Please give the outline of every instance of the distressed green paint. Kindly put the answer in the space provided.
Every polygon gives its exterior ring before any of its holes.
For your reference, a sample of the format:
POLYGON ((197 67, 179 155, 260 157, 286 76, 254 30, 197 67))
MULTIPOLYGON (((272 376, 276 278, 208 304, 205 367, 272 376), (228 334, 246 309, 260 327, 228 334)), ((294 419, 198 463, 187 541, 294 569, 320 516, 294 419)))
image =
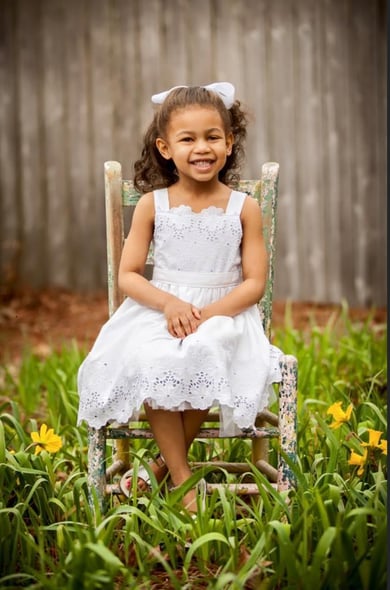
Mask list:
MULTIPOLYGON (((110 428, 110 439, 153 439, 153 434, 150 430, 143 428, 136 429, 136 428, 123 427, 119 428, 110 428)), ((244 439, 265 438, 273 438, 279 436, 279 430, 276 428, 254 428, 234 436, 234 438, 244 439)), ((220 435, 219 428, 201 428, 196 438, 198 439, 227 438, 233 438, 228 436, 224 437, 220 435)))
POLYGON ((106 428, 97 429, 90 427, 88 429, 88 475, 87 477, 89 493, 89 501, 92 508, 94 508, 94 500, 96 499, 102 512, 106 507, 106 472, 105 468, 106 462, 106 428))
POLYGON ((280 491, 287 490, 296 485, 295 476, 290 466, 285 459, 286 456, 293 465, 296 461, 297 455, 297 399, 298 377, 298 366, 297 359, 291 355, 284 355, 281 360, 280 364, 282 375, 282 381, 279 387, 279 413, 280 451, 278 461, 278 467, 277 486, 280 491))

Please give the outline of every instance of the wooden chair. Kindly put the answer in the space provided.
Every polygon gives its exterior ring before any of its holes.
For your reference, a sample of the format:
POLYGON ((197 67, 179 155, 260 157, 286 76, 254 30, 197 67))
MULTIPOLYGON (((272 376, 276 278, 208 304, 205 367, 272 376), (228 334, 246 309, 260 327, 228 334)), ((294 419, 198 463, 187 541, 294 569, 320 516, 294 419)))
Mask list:
MULTIPOLYGON (((238 438, 250 438, 252 442, 252 462, 269 480, 274 487, 281 491, 294 486, 294 476, 290 466, 295 462, 297 440, 296 427, 297 373, 297 361, 292 355, 285 355, 281 361, 282 381, 279 385, 278 407, 278 415, 266 410, 258 414, 255 430, 241 434, 238 438), (277 469, 268 462, 268 450, 269 438, 279 437, 277 469)), ((141 416, 137 423, 120 426, 109 426, 98 429, 88 428, 88 483, 92 498, 97 499, 102 510, 109 494, 120 493, 119 483, 115 483, 115 476, 125 472, 130 465, 129 439, 153 439, 151 430, 141 422, 146 422, 145 416, 141 416), (115 439, 115 453, 111 465, 107 468, 106 439, 115 439)), ((119 264, 124 237, 124 210, 135 206, 140 196, 130 181, 122 179, 121 165, 113 160, 104 164, 106 211, 109 315, 113 314, 124 298, 118 287, 117 280, 119 264)), ((259 201, 263 215, 264 235, 269 258, 269 272, 265 294, 258 305, 266 334, 270 339, 274 267, 276 215, 279 171, 278 163, 269 162, 262 166, 261 180, 241 180, 238 189, 251 195, 259 201)), ((197 438, 213 439, 219 437, 218 413, 210 412, 205 425, 213 424, 213 427, 202 428, 197 438)), ((215 462, 201 464, 236 473, 247 472, 250 468, 247 462, 237 463, 215 462)), ((253 494, 258 493, 257 485, 253 483, 240 483, 231 485, 237 493, 253 494)), ((220 484, 207 483, 208 494, 220 484)), ((152 253, 150 253, 147 263, 152 265, 152 253)))

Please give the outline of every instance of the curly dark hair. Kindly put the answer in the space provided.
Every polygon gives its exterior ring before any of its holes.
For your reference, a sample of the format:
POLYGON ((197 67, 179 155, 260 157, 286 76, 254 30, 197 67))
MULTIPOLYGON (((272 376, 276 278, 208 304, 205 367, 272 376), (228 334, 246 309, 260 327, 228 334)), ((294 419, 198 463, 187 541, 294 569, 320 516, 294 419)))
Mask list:
POLYGON ((172 160, 167 160, 161 156, 156 146, 156 138, 165 136, 167 127, 172 113, 176 110, 192 105, 199 105, 216 109, 221 116, 226 134, 232 133, 234 138, 231 154, 227 158, 224 168, 219 172, 219 180, 232 187, 236 186, 240 178, 240 168, 244 158, 244 145, 247 133, 248 118, 239 101, 235 101, 231 108, 227 109, 219 95, 200 86, 180 87, 171 91, 163 103, 156 111, 153 119, 144 136, 141 157, 134 163, 134 186, 142 193, 169 186, 177 182, 177 174, 175 166, 172 160))

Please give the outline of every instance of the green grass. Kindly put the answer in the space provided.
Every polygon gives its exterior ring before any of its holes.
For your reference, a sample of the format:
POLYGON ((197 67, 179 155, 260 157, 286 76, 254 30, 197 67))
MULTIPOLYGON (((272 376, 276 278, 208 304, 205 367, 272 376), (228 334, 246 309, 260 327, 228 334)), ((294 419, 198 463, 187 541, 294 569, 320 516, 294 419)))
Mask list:
MULTIPOLYGON (((385 456, 380 448, 369 448, 366 462, 358 475, 358 466, 349 463, 352 451, 362 454, 372 431, 382 431, 385 439, 387 426, 386 413, 386 330, 367 321, 359 324, 350 322, 346 308, 340 319, 332 318, 323 329, 314 324, 304 333, 297 331, 287 313, 285 326, 275 332, 273 341, 287 353, 296 355, 299 361, 298 462, 294 469, 298 484, 296 491, 280 494, 271 487, 261 473, 254 468, 254 477, 261 489, 259 497, 250 500, 234 496, 225 489, 213 492, 196 521, 182 510, 177 495, 165 495, 155 483, 150 494, 133 496, 125 503, 113 503, 106 513, 94 515, 89 505, 86 475, 86 428, 76 428, 77 403, 76 372, 85 352, 73 344, 42 359, 27 351, 19 366, 3 365, 1 374, 0 459, 0 588, 22 588, 67 590, 98 589, 153 588, 231 590, 286 588, 290 590, 350 589, 379 590, 386 588, 387 470, 385 456), (35 453, 30 434, 45 423, 62 437, 63 447, 55 453, 35 453), (352 403, 353 409, 350 419, 334 430, 328 408, 339 400, 344 411, 352 403)), ((250 461, 250 447, 246 441, 195 442, 191 450, 191 458, 198 461, 215 456, 250 461)), ((132 447, 137 455, 156 453, 153 441, 137 442, 132 447)), ((271 444, 271 460, 276 461, 276 446, 271 444)))

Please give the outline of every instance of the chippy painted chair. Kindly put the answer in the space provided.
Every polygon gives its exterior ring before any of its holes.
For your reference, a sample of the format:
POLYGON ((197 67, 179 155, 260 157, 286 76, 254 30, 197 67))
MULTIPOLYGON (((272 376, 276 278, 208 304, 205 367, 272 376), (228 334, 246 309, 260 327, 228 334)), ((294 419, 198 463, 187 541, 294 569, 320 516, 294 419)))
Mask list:
MULTIPOLYGON (((296 409, 297 387, 297 361, 292 355, 284 355, 281 361, 282 381, 279 385, 278 405, 278 416, 267 409, 259 414, 256 421, 256 428, 250 432, 246 432, 234 437, 252 439, 252 462, 269 480, 273 486, 280 490, 288 489, 294 485, 294 476, 289 464, 296 459, 296 409), (278 455, 278 467, 273 467, 268 461, 268 441, 274 437, 279 438, 278 455)), ((124 473, 130 466, 129 439, 150 439, 154 437, 148 426, 140 428, 140 422, 146 422, 145 416, 141 416, 135 425, 107 426, 99 429, 89 428, 88 439, 88 483, 91 495, 96 497, 101 507, 104 508, 106 497, 110 494, 120 494, 120 487, 114 480, 116 475, 124 473), (115 439, 115 454, 112 464, 106 469, 106 439, 115 439), (113 483, 107 484, 110 479, 113 483)), ((109 315, 113 314, 124 298, 118 287, 117 280, 119 264, 124 237, 124 208, 134 207, 140 196, 130 181, 122 179, 121 165, 113 160, 104 164, 105 182, 108 277, 109 315)), ((276 215, 276 206, 278 189, 279 165, 273 161, 262 165, 261 180, 241 180, 238 189, 251 195, 260 203, 263 219, 264 234, 269 260, 269 268, 266 290, 259 304, 259 309, 266 334, 270 339, 274 266, 276 215)), ((218 412, 210 412, 205 424, 214 424, 213 428, 202 428, 198 435, 198 439, 219 438, 218 412)), ((249 471, 248 463, 214 462, 201 464, 224 469, 229 472, 242 473, 249 471)), ((258 493, 257 485, 253 483, 229 484, 237 493, 254 494, 258 493)), ((207 491, 211 492, 213 488, 226 484, 208 484, 207 491)), ((146 263, 152 264, 152 251, 146 263)))

